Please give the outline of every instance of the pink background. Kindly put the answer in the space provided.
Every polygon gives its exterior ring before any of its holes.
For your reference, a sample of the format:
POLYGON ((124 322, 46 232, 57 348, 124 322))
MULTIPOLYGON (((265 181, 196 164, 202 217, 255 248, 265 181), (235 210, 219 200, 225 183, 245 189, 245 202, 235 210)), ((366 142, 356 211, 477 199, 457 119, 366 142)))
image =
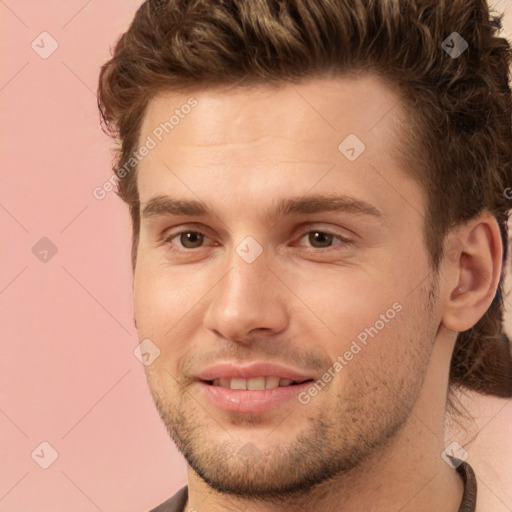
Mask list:
MULTIPOLYGON (((142 365, 132 354, 139 341, 133 323, 130 254, 130 227, 127 207, 112 192, 102 201, 93 198, 92 190, 110 178, 110 140, 100 131, 95 95, 99 66, 109 57, 109 50, 132 18, 141 0, 8 0, 0 3, 0 46, 2 67, 0 75, 1 127, 1 183, 0 222, 3 247, 0 271, 1 328, 0 485, 0 512, 118 511, 141 512, 158 504, 186 483, 185 464, 160 421, 147 388, 142 365), (33 253, 31 248, 45 236, 57 247, 57 253, 43 263, 33 253), (45 60, 30 46, 34 40, 39 52, 49 51, 52 41, 41 32, 48 32, 59 47, 45 60), (51 450, 40 443, 47 442, 58 452, 58 459, 45 470, 37 464, 49 460, 51 450)), ((446 439, 463 443, 478 433, 478 437, 467 449, 479 482, 479 511, 512 511, 512 408, 509 400, 470 397, 466 402, 476 421, 468 435, 450 431, 446 439)), ((511 35, 512 0, 500 0, 494 4, 508 12, 506 35, 511 35)), ((512 297, 507 304, 512 312, 512 297)))

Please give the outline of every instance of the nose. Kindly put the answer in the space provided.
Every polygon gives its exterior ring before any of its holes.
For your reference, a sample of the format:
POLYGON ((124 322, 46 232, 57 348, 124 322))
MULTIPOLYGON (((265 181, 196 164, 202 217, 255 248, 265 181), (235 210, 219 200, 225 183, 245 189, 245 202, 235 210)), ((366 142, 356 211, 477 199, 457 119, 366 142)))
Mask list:
POLYGON ((249 263, 242 258, 233 248, 230 258, 226 260, 226 273, 213 289, 210 294, 210 302, 205 313, 204 322, 205 327, 226 339, 248 345, 255 334, 269 336, 286 330, 289 322, 289 314, 287 306, 290 302, 285 285, 279 280, 269 264, 267 254, 265 250, 257 259, 249 263))

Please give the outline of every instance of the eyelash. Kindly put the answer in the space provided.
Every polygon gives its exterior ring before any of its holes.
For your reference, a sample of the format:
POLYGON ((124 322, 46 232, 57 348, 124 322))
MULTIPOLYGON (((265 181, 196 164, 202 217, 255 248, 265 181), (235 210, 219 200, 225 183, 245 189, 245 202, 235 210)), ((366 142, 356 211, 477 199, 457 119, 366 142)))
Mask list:
MULTIPOLYGON (((338 246, 341 246, 345 248, 352 245, 352 241, 349 239, 327 230, 311 229, 300 235, 299 241, 307 235, 311 233, 320 233, 334 238, 340 241, 340 243, 335 245, 324 248, 317 248, 311 247, 309 248, 311 252, 326 252, 334 249, 338 246)), ((190 249, 186 248, 182 248, 176 249, 171 241, 183 234, 188 233, 193 233, 203 235, 208 238, 206 234, 197 230, 184 230, 169 235, 169 236, 164 239, 164 243, 169 247, 169 249, 175 252, 192 252, 200 249, 205 246, 202 246, 190 249)))

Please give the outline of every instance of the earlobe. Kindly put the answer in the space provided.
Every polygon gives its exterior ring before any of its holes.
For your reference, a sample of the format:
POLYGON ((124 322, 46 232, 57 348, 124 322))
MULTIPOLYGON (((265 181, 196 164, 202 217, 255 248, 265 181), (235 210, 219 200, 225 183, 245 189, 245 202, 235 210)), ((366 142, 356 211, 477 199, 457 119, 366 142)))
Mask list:
POLYGON ((445 259, 444 288, 447 292, 442 322, 445 327, 456 332, 463 332, 473 327, 489 308, 496 293, 498 287, 501 274, 503 247, 498 223, 493 216, 486 212, 456 229, 449 245, 457 245, 457 250, 452 249, 447 252, 453 256, 445 259))

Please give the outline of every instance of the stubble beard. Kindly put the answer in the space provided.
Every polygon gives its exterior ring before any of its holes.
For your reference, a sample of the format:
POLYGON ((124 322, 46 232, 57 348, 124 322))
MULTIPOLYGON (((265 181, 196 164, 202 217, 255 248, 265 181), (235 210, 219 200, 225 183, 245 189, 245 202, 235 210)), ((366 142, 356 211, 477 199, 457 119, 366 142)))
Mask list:
POLYGON ((344 474, 355 470, 375 457, 394 440, 409 418, 421 391, 433 347, 436 331, 431 316, 438 293, 434 279, 424 296, 428 303, 428 310, 421 329, 410 327, 405 336, 398 334, 394 342, 404 346, 403 360, 408 364, 391 364, 385 368, 374 365, 351 367, 349 378, 335 391, 336 377, 309 405, 298 405, 278 427, 265 425, 268 443, 264 446, 252 444, 249 426, 254 425, 257 429, 260 422, 258 415, 240 417, 234 413, 227 416, 210 415, 191 392, 172 379, 171 390, 160 384, 157 374, 147 375, 148 383, 157 409, 171 437, 191 468, 212 488, 220 493, 242 497, 280 502, 293 496, 300 497, 318 486, 344 474), (304 425, 294 439, 287 435, 287 424, 295 428, 299 421, 304 425), (244 435, 235 435, 242 430, 233 427, 244 425, 244 435))

